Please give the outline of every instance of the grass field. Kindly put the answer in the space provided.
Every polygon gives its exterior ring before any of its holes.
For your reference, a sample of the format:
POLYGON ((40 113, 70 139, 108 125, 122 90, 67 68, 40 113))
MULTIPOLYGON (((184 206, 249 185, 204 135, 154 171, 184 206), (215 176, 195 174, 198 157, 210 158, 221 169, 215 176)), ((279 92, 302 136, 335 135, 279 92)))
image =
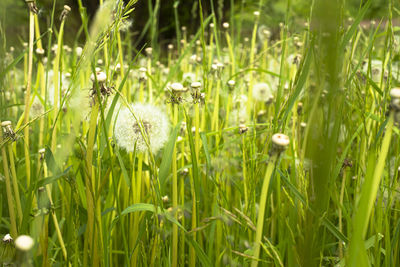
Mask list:
POLYGON ((227 20, 218 20, 220 10, 203 11, 201 0, 195 7, 200 20, 197 31, 191 33, 179 20, 179 2, 175 2, 176 37, 171 43, 159 42, 158 15, 161 3, 154 0, 145 30, 151 38, 144 46, 132 43, 130 20, 136 1, 102 1, 95 17, 89 20, 81 0, 77 0, 82 23, 76 34, 87 41, 66 44, 64 33, 68 29, 70 7, 53 11, 47 25, 40 25, 34 0, 28 3, 29 22, 20 43, 10 47, 1 21, 0 28, 3 56, 0 60, 0 238, 0 265, 5 266, 352 266, 400 266, 400 141, 400 55, 400 28, 393 23, 400 14, 397 4, 387 0, 387 16, 375 21, 365 20, 372 1, 364 1, 356 14, 346 11, 346 1, 310 1, 308 17, 301 23, 293 24, 291 0, 285 1, 285 19, 280 25, 265 25, 262 0, 250 11, 244 1, 238 1, 227 20))

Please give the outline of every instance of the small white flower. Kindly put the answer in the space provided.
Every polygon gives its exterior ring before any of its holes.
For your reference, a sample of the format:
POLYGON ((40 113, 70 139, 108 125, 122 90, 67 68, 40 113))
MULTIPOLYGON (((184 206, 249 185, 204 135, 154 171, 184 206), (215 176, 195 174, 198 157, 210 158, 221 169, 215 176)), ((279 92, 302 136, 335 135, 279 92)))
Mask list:
POLYGON ((155 153, 163 147, 169 136, 169 123, 166 114, 159 109, 159 108, 149 104, 135 103, 137 104, 131 104, 131 108, 136 116, 137 120, 134 117, 129 108, 125 108, 121 109, 118 115, 115 126, 114 134, 118 145, 130 152, 134 151, 135 143, 137 151, 143 152, 147 150, 148 148, 145 140, 148 138, 151 151, 155 153), (142 133, 140 125, 142 125, 146 139, 144 139, 142 133))
POLYGON ((272 95, 272 91, 269 85, 265 83, 258 83, 253 86, 253 96, 254 100, 258 101, 265 102, 271 99, 272 95))
POLYGON ((16 238, 15 243, 16 248, 22 251, 26 251, 24 252, 31 250, 34 245, 34 241, 31 236, 25 235, 21 235, 16 238))

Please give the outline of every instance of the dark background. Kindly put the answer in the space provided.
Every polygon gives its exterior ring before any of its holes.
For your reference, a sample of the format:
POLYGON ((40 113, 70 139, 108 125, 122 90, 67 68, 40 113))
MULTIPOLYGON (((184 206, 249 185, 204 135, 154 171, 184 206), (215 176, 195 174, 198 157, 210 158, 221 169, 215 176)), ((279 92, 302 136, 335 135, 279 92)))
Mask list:
MULTIPOLYGON (((0 4, 1 42, 2 47, 21 46, 22 42, 28 38, 28 10, 24 0, 0 0, 0 4)), ((240 17, 243 21, 244 34, 250 33, 254 18, 252 14, 259 6, 259 0, 213 0, 218 22, 226 21, 230 18, 231 10, 235 10, 235 18, 240 17), (245 8, 241 11, 242 4, 245 8)), ((65 4, 71 6, 72 10, 67 20, 65 30, 65 43, 71 45, 76 41, 84 43, 83 35, 76 36, 81 24, 81 19, 79 14, 77 0, 57 0, 55 6, 55 19, 54 24, 57 30, 60 23, 58 18, 65 4)), ((171 0, 160 0, 159 29, 158 42, 166 43, 175 38, 174 3, 179 1, 171 0)), ((268 27, 273 31, 285 17, 286 1, 278 0, 264 1, 261 11, 260 22, 268 27)), ((189 34, 195 32, 199 26, 198 0, 180 0, 178 9, 180 24, 187 26, 189 34)), ((154 5, 156 0, 138 0, 135 6, 135 11, 129 16, 133 23, 129 29, 133 39, 142 31, 149 17, 149 1, 154 5)), ((292 29, 298 25, 302 24, 309 15, 311 0, 291 0, 291 6, 291 24, 292 29)), ((41 29, 42 34, 49 26, 54 0, 37 0, 41 29)), ((365 17, 366 20, 373 19, 386 19, 388 0, 374 0, 371 7, 365 17)), ((93 18, 99 4, 99 0, 82 0, 89 18, 93 18)), ((348 0, 346 10, 348 16, 354 16, 364 1, 348 0)), ((205 15, 211 14, 211 0, 203 0, 202 4, 205 15)), ((142 42, 149 42, 150 33, 148 32, 142 42)))

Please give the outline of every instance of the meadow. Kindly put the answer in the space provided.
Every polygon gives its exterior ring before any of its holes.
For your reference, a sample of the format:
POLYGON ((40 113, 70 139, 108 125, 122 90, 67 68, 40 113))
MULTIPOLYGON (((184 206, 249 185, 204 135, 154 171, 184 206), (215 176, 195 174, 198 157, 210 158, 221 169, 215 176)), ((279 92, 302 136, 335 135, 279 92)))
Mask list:
POLYGON ((249 7, 245 1, 230 1, 229 17, 221 19, 223 0, 203 11, 204 1, 193 1, 199 23, 194 31, 180 22, 179 1, 174 1, 174 39, 161 42, 158 16, 163 1, 148 1, 150 9, 146 26, 136 37, 131 34, 136 1, 101 1, 94 17, 89 18, 82 0, 77 0, 81 22, 74 41, 66 40, 71 12, 78 12, 67 5, 60 9, 55 4, 45 26, 39 19, 37 1, 27 0, 26 11, 29 21, 18 43, 9 45, 1 20, 0 95, 0 266, 344 266, 400 266, 400 141, 400 28, 397 24, 400 13, 398 3, 388 0, 384 16, 377 20, 365 19, 374 1, 362 1, 353 14, 347 9, 346 1, 310 1, 306 18, 295 20, 292 0, 284 1, 285 19, 279 24, 267 26, 262 10, 266 1, 256 1, 249 7))

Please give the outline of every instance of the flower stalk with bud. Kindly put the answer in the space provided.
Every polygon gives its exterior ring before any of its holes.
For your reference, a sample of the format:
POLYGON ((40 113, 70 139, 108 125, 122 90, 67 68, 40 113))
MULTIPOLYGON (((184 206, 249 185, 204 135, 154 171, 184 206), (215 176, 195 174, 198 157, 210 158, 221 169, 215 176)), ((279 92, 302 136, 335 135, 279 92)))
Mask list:
POLYGON ((272 176, 275 165, 281 153, 285 151, 288 146, 290 141, 288 136, 280 133, 272 135, 272 147, 270 153, 270 158, 267 167, 263 182, 259 205, 258 216, 257 221, 255 242, 253 252, 253 258, 251 266, 253 267, 257 267, 258 263, 258 259, 260 254, 260 245, 262 241, 262 236, 264 221, 265 210, 268 191, 269 186, 272 176))

